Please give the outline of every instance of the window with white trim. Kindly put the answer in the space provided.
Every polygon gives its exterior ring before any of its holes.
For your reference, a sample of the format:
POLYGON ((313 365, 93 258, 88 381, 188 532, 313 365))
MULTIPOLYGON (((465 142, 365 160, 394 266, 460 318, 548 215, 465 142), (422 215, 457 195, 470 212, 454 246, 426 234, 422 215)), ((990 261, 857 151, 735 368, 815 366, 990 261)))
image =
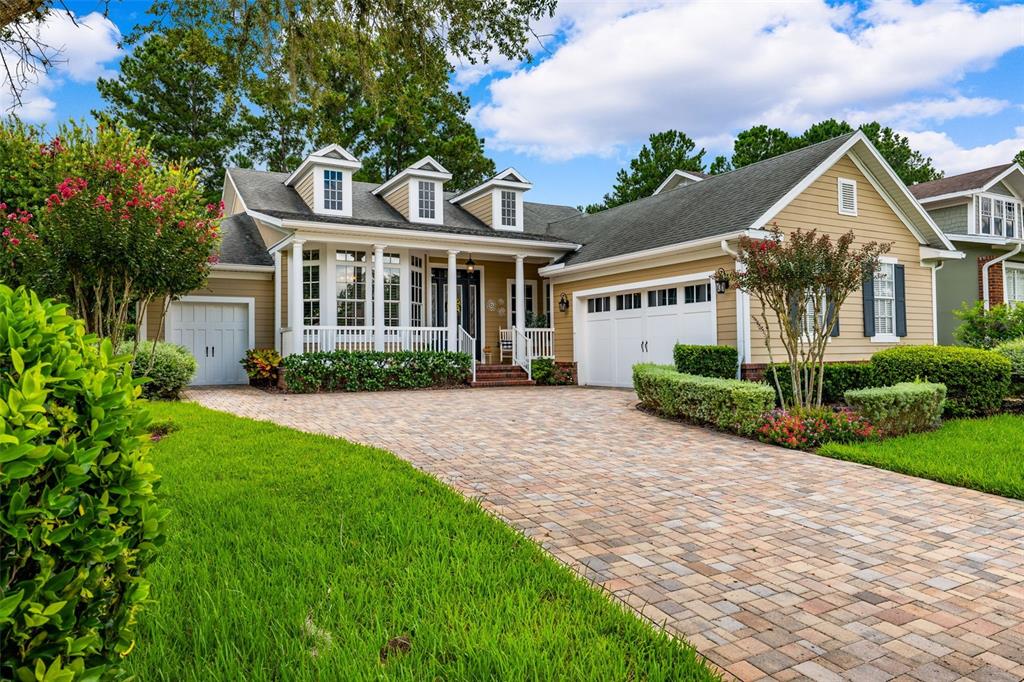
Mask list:
POLYGON ((318 249, 303 250, 303 265, 302 269, 303 279, 302 283, 303 299, 303 324, 309 326, 318 326, 320 322, 320 253, 318 249))
POLYGON ((840 215, 857 216, 858 212, 857 203, 857 198, 856 181, 851 179, 843 178, 838 178, 838 211, 840 215))
POLYGON ((323 169, 323 208, 327 210, 340 211, 344 210, 343 191, 343 172, 330 169, 323 169))
POLYGON ((883 262, 876 271, 873 281, 875 336, 896 336, 896 305, 895 264, 883 262))
POLYGON ((688 304, 705 303, 711 300, 711 287, 710 283, 698 284, 684 286, 684 304, 688 304))
POLYGON ((433 181, 418 181, 418 210, 420 219, 428 219, 432 220, 436 218, 436 186, 433 181))
MULTIPOLYGON (((527 316, 526 323, 529 326, 536 310, 534 292, 534 285, 531 281, 524 283, 524 298, 527 316)), ((508 285, 509 303, 509 323, 512 327, 516 326, 516 303, 517 299, 516 294, 515 282, 510 280, 508 285)))
MULTIPOLYGON (((401 278, 400 255, 396 253, 383 253, 384 284, 384 326, 400 327, 400 282, 401 278)), ((371 285, 371 297, 373 292, 373 285, 371 285)))
POLYGON ((517 227, 516 202, 516 194, 514 191, 502 190, 500 194, 500 213, 501 225, 504 227, 517 227))
POLYGON ((616 310, 624 310, 639 309, 641 306, 641 296, 639 292, 626 294, 620 294, 616 296, 616 310))
POLYGON ((587 302, 587 309, 588 313, 601 313, 610 311, 610 296, 604 296, 602 297, 590 298, 587 302))
POLYGON ((422 326, 423 310, 423 260, 420 256, 410 255, 410 326, 417 327, 422 326))
POLYGON ((677 305, 678 301, 678 288, 673 287, 662 289, 648 291, 648 307, 660 307, 677 305))
POLYGON ((1022 206, 1020 202, 1008 197, 993 195, 979 195, 975 203, 976 208, 975 233, 979 234, 1005 237, 1021 239, 1022 206))
POLYGON ((1024 266, 1011 266, 1008 263, 1004 269, 1004 280, 1007 302, 1010 306, 1024 304, 1024 266))
POLYGON ((815 325, 816 319, 819 329, 824 326, 826 313, 826 301, 822 298, 816 305, 814 299, 812 291, 807 291, 804 296, 805 302, 805 308, 801 326, 801 334, 804 338, 809 339, 813 338, 815 333, 815 325))
POLYGON ((367 261, 365 251, 339 250, 336 254, 336 292, 337 324, 342 327, 359 326, 367 326, 366 304, 367 261))

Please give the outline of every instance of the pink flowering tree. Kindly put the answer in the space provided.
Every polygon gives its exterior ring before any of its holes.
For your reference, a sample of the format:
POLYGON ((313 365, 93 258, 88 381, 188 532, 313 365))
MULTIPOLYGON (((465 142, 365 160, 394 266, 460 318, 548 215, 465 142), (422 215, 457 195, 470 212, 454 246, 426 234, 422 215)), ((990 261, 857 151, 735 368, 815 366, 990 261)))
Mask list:
POLYGON ((36 210, 6 206, 0 248, 3 255, 2 273, 6 281, 28 284, 44 295, 58 297, 68 302, 75 315, 85 320, 88 330, 121 342, 133 309, 145 309, 153 300, 166 301, 203 286, 218 249, 218 228, 222 207, 204 202, 196 171, 181 165, 152 164, 148 148, 131 132, 113 127, 100 127, 94 131, 76 126, 63 128, 59 136, 38 146, 38 155, 55 184, 36 210))
POLYGON ((851 294, 861 286, 863 278, 877 271, 880 256, 889 251, 891 245, 872 242, 854 246, 855 235, 850 231, 834 240, 827 234, 797 229, 784 233, 774 224, 768 228, 769 236, 764 239, 740 237, 738 266, 731 278, 759 304, 752 306, 752 316, 762 335, 772 368, 771 374, 777 390, 784 397, 775 365, 777 351, 781 346, 788 364, 794 406, 803 408, 820 406, 822 402, 824 359, 829 339, 838 322, 839 310, 851 294))

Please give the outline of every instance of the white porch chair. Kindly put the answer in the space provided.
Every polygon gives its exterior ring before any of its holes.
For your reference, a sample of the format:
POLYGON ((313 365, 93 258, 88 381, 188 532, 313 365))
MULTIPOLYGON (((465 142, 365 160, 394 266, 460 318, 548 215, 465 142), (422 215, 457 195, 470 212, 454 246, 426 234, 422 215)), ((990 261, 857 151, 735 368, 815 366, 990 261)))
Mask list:
POLYGON ((499 329, 499 362, 504 363, 506 356, 511 360, 513 352, 513 340, 512 338, 513 330, 509 329, 499 329))

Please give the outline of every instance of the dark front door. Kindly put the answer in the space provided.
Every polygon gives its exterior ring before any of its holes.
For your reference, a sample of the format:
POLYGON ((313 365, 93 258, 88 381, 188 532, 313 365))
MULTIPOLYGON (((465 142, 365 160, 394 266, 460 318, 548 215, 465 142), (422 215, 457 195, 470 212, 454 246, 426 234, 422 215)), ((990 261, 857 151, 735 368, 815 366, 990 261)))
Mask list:
MULTIPOLYGON (((456 274, 456 295, 459 325, 475 337, 476 345, 476 354, 479 359, 482 342, 481 336, 480 293, 480 271, 470 273, 460 268, 456 274)), ((432 316, 433 326, 444 328, 447 324, 447 268, 434 268, 431 273, 432 305, 432 316)))

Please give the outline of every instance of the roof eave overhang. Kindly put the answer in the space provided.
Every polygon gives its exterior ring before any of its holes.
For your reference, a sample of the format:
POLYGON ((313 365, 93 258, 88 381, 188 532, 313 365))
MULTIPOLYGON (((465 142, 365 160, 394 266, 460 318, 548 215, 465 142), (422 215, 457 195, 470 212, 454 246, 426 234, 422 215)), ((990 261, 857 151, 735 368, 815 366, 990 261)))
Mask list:
POLYGON ((219 262, 210 266, 212 270, 223 271, 252 272, 274 272, 274 265, 263 265, 243 264, 224 262, 219 262))

